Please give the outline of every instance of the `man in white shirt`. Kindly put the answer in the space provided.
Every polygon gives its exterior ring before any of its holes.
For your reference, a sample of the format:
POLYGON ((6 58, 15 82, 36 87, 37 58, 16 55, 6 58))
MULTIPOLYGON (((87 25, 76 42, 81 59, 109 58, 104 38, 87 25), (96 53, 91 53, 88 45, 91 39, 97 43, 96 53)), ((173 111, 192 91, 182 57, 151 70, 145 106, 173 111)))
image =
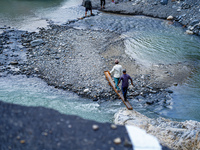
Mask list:
POLYGON ((118 86, 117 85, 122 73, 122 67, 123 66, 119 65, 119 62, 116 58, 115 62, 115 66, 113 66, 112 70, 110 72, 111 74, 114 73, 114 77, 115 85, 118 91, 120 90, 118 86))

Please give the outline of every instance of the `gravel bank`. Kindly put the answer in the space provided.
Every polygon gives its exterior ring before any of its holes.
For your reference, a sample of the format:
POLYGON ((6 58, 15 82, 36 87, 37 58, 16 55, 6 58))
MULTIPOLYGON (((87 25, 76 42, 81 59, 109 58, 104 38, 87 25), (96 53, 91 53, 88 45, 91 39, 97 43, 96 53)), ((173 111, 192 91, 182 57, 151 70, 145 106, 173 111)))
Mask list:
POLYGON ((52 25, 50 29, 43 29, 38 33, 18 32, 20 31, 11 30, 5 31, 2 35, 2 53, 1 76, 5 76, 7 74, 25 74, 28 76, 33 75, 43 79, 50 85, 67 90, 73 91, 79 95, 95 100, 105 100, 118 98, 109 85, 105 78, 104 73, 105 70, 111 70, 114 64, 116 58, 120 60, 120 63, 134 79, 134 87, 130 87, 130 94, 129 98, 131 99, 139 97, 138 99, 144 98, 143 105, 149 104, 153 104, 158 102, 162 105, 171 105, 165 102, 169 99, 164 98, 172 92, 166 88, 181 83, 187 78, 191 71, 191 67, 186 63, 181 63, 170 65, 164 65, 160 64, 149 67, 144 67, 136 62, 135 60, 125 53, 124 39, 117 33, 107 31, 81 30, 71 28, 67 26, 62 26, 52 25), (144 97, 149 97, 147 102, 144 97))
MULTIPOLYGON (((143 98, 142 105, 158 103, 162 106, 170 105, 167 98, 166 98, 172 91, 167 90, 167 87, 181 83, 187 78, 191 71, 191 66, 185 63, 180 63, 172 65, 158 65, 147 68, 143 67, 125 53, 125 46, 123 40, 119 34, 107 31, 79 30, 72 28, 70 28, 66 25, 61 26, 53 25, 48 29, 43 29, 38 33, 31 33, 12 30, 7 30, 1 35, 0 46, 1 59, 3 60, 0 65, 0 76, 5 76, 8 74, 25 74, 28 76, 36 76, 45 80, 49 85, 53 85, 57 88, 62 88, 66 90, 70 90, 84 97, 88 97, 94 100, 99 100, 100 101, 110 99, 117 99, 116 95, 109 86, 104 76, 103 72, 106 70, 111 70, 114 60, 118 58, 123 67, 127 69, 128 74, 132 76, 134 80, 134 88, 130 88, 130 93, 129 98, 131 99, 139 97, 139 99, 143 98), (147 102, 146 98, 149 97, 147 102)), ((120 6, 125 5, 126 9, 129 7, 131 2, 119 3, 120 6)), ((111 11, 106 5, 106 11, 111 11)), ((20 144, 24 144, 23 140, 20 144)), ((154 6, 159 6, 159 3, 154 6)))
MULTIPOLYGON (((111 3, 111 1, 105 1, 107 2, 106 9, 103 9, 102 11, 115 13, 133 15, 144 15, 156 18, 168 19, 172 21, 172 23, 175 21, 180 23, 185 27, 187 27, 187 33, 189 34, 193 34, 200 35, 200 1, 190 0, 130 0, 115 0, 115 3, 111 3), (160 2, 168 2, 164 5, 162 4, 165 4, 160 2), (167 17, 172 16, 169 18, 167 17)), ((99 0, 92 0, 92 1, 94 8, 100 8, 99 0)))

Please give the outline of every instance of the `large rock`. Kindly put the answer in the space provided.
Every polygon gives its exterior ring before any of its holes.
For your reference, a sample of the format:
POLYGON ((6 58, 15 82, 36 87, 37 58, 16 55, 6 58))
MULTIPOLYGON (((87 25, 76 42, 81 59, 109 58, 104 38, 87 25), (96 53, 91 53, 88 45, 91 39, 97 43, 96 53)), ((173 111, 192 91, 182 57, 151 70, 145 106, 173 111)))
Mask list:
POLYGON ((145 116, 133 110, 122 109, 114 115, 114 123, 121 125, 133 125, 139 127, 143 129, 148 133, 153 135, 157 137, 162 144, 167 146, 173 149, 195 150, 200 149, 200 123, 196 121, 192 121, 178 122, 162 118, 152 119, 145 116))

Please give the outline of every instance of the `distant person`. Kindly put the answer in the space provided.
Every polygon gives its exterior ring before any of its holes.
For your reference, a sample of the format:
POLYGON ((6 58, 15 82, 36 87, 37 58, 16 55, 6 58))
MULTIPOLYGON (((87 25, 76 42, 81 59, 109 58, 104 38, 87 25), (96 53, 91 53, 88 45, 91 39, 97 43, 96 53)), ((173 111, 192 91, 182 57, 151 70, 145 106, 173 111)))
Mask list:
POLYGON ((118 93, 120 89, 119 89, 118 85, 117 85, 119 80, 122 73, 122 67, 123 66, 119 65, 119 62, 116 58, 115 63, 115 64, 110 72, 111 74, 114 73, 114 79, 116 88, 118 91, 118 93))
POLYGON ((92 4, 90 0, 86 0, 84 4, 85 10, 85 17, 87 17, 87 12, 89 9, 91 13, 91 17, 93 15, 92 12, 92 4))
POLYGON ((101 0, 101 10, 103 5, 103 9, 105 9, 105 0, 101 0))
POLYGON ((133 82, 131 77, 127 74, 126 75, 126 70, 123 70, 123 74, 120 78, 118 84, 117 83, 117 87, 120 83, 122 79, 122 91, 124 98, 125 101, 127 101, 127 95, 126 97, 127 93, 127 92, 129 84, 129 80, 131 80, 131 84, 133 85, 133 82))

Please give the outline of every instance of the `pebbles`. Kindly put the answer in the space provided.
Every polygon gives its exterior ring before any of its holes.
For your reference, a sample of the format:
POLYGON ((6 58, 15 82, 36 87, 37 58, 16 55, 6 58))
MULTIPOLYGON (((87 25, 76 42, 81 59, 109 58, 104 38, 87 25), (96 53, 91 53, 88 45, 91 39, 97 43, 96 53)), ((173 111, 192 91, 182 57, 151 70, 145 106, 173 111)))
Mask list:
POLYGON ((99 128, 99 126, 97 125, 93 125, 92 127, 94 131, 97 131, 99 128))
POLYGON ((115 124, 111 124, 111 128, 113 129, 117 129, 117 126, 115 124))
MULTIPOLYGON (((77 30, 72 28, 66 29, 66 26, 52 25, 49 29, 43 29, 38 33, 21 32, 16 39, 21 42, 24 47, 15 49, 14 52, 21 52, 18 55, 2 52, 6 63, 13 65, 11 66, 2 67, 2 72, 7 71, 13 74, 25 74, 29 76, 31 75, 39 77, 45 80, 50 85, 54 86, 54 87, 72 91, 80 95, 91 99, 95 101, 112 99, 116 99, 118 98, 116 94, 108 84, 103 72, 112 68, 114 58, 121 56, 119 60, 123 60, 122 65, 130 71, 130 73, 136 72, 140 72, 134 60, 133 62, 124 52, 124 43, 119 34, 111 32, 105 31, 81 30, 77 30), (27 60, 21 60, 23 55, 27 56, 27 60), (13 67, 17 68, 19 69, 13 69, 13 67), (10 57, 15 56, 17 57, 10 57)), ((161 91, 162 87, 164 89, 169 86, 167 82, 161 84, 157 81, 157 77, 149 71, 148 74, 140 73, 142 74, 131 74, 134 82, 134 87, 130 86, 128 93, 128 98, 136 100, 146 108, 146 104, 151 105, 158 103, 165 106, 170 103, 165 103, 166 99, 162 98, 169 94, 165 90, 161 91)), ((1 40, 2 45, 7 47, 8 50, 3 51, 13 50, 8 45, 16 43, 14 40, 9 41, 8 39, 11 39, 10 34, 5 33, 3 40, 1 40)), ((158 65, 157 71, 165 73, 167 77, 171 73, 168 69, 163 69, 158 65)), ((16 31, 12 31, 14 36, 16 31)), ((170 81, 174 83, 178 81, 170 81)), ((5 65, 2 61, 2 66, 5 65)))
MULTIPOLYGON (((194 34, 199 35, 200 35, 200 30, 199 25, 198 27, 199 22, 195 23, 197 24, 189 25, 196 20, 200 20, 200 10, 199 12, 200 1, 188 0, 183 0, 179 1, 175 0, 158 0, 161 2, 155 2, 155 0, 146 0, 140 1, 142 0, 138 0, 133 3, 132 1, 128 2, 121 2, 116 5, 110 5, 103 10, 103 11, 116 13, 140 15, 152 16, 154 17, 163 19, 164 18, 168 18, 168 20, 175 20, 190 29, 190 26, 193 27, 191 31, 193 31, 194 34)), ((93 4, 96 5, 96 3, 93 4)))
MULTIPOLYGON (((50 85, 60 88, 70 90, 82 96, 90 98, 95 101, 98 101, 102 99, 114 99, 118 98, 116 94, 108 84, 103 72, 112 68, 108 63, 112 63, 112 59, 104 57, 105 47, 112 44, 112 40, 115 41, 119 35, 114 33, 94 31, 69 29, 67 30, 61 26, 53 26, 52 29, 42 30, 38 33, 31 33, 23 32, 19 34, 17 40, 21 39, 22 43, 26 43, 26 46, 21 48, 15 49, 15 52, 19 51, 20 53, 14 57, 8 57, 16 55, 3 53, 7 55, 5 59, 10 58, 6 62, 10 59, 15 59, 7 63, 11 65, 6 68, 2 68, 2 71, 8 71, 13 74, 25 74, 29 76, 32 75, 37 76, 43 79, 50 85), (27 61, 20 61, 21 55, 27 54, 27 61), (76 40, 72 40, 74 37, 76 40)), ((159 88, 154 88, 149 81, 153 79, 150 73, 146 75, 142 74, 140 75, 135 75, 134 80, 134 87, 129 89, 129 99, 141 99, 140 96, 147 97, 151 99, 145 104, 145 98, 140 102, 145 106, 146 104, 151 105, 157 102, 157 99, 161 99, 161 96, 157 97, 159 93, 159 88)), ((4 45, 8 43, 12 44, 17 42, 12 42, 1 40, 4 45)), ((134 66, 134 62, 126 62, 130 67, 134 66)), ((4 37, 9 39, 9 35, 5 33, 4 37)), ((123 46, 119 41, 119 49, 123 46)), ((12 31, 14 36, 16 31, 12 31)), ((123 55, 125 60, 127 55, 123 55)), ((162 104, 167 105, 163 102, 162 104)), ((106 55, 107 57, 111 55, 106 55)))
POLYGON ((116 138, 113 140, 115 144, 121 144, 122 140, 121 142, 121 138, 117 137, 119 138, 116 138))
POLYGON ((9 63, 11 64, 9 65, 18 65, 18 61, 13 61, 9 63))

